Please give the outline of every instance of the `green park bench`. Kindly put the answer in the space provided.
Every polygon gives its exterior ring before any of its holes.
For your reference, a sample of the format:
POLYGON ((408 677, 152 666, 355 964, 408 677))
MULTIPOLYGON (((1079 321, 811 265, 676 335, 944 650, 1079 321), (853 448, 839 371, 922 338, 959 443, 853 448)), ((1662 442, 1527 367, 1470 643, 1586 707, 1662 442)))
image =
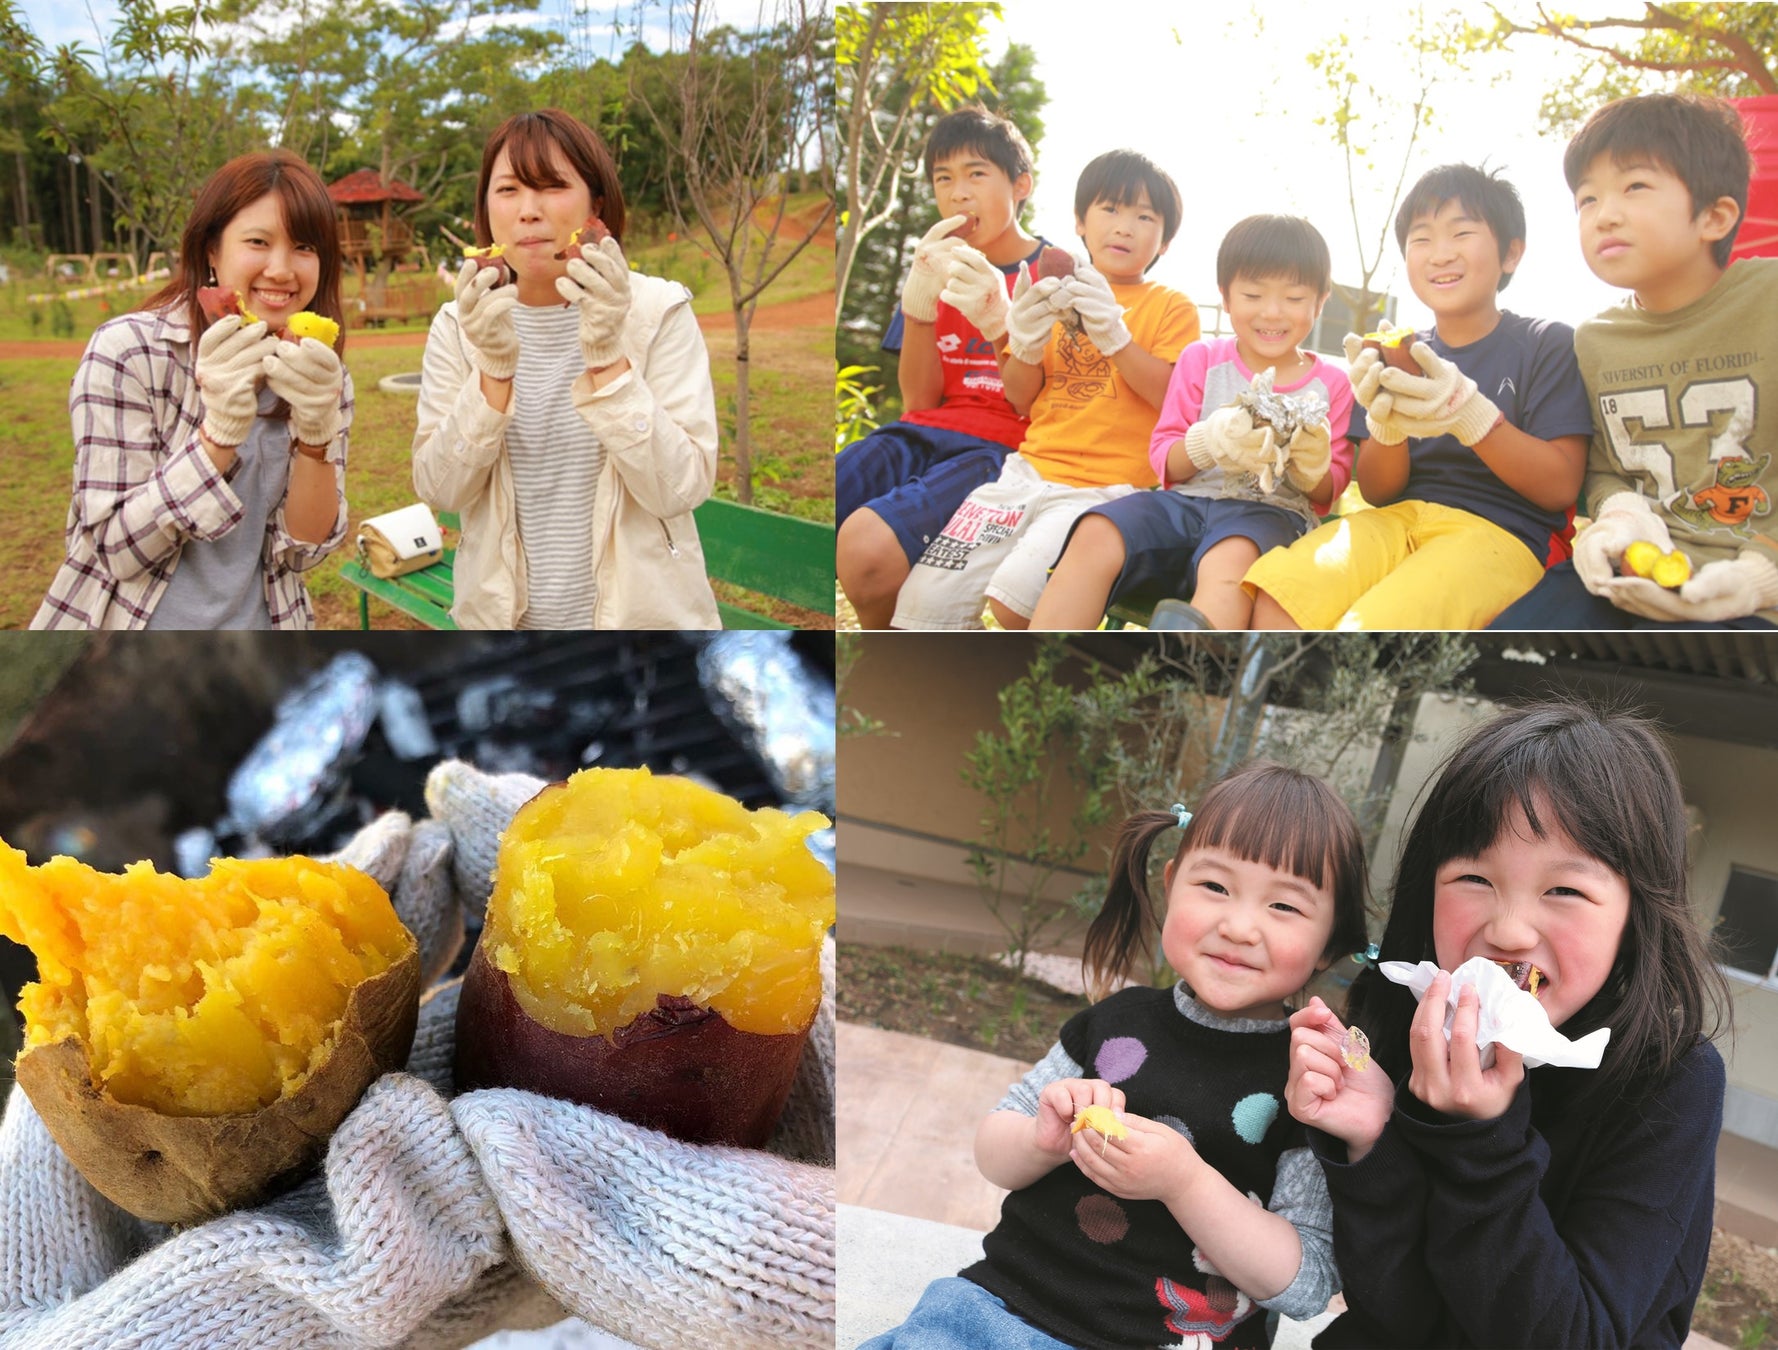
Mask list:
MULTIPOLYGON (((834 604, 834 527, 712 498, 694 510, 709 577, 757 594, 831 616, 834 604)), ((456 629, 449 612, 453 599, 452 571, 455 550, 447 547, 441 562, 404 576, 387 579, 375 577, 360 558, 345 562, 339 574, 359 591, 361 628, 370 629, 369 600, 374 596, 432 629, 456 629)), ((781 629, 795 627, 753 610, 719 600, 718 608, 724 628, 781 629)), ((457 515, 446 513, 438 518, 448 528, 459 528, 457 515)))

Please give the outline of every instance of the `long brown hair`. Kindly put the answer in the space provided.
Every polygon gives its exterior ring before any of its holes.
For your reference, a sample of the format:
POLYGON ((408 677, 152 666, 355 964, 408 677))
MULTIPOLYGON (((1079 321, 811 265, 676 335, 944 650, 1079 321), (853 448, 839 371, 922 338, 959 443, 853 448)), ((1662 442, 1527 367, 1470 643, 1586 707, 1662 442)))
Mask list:
POLYGON ((197 303, 197 291, 207 284, 210 252, 218 246, 223 230, 236 215, 271 192, 278 196, 286 230, 296 242, 315 248, 320 263, 318 285, 309 310, 339 323, 341 333, 333 348, 343 354, 346 332, 341 297, 342 262, 335 207, 319 174, 300 157, 284 149, 243 154, 218 169, 201 188, 181 240, 178 267, 167 284, 142 303, 141 310, 185 306, 195 341, 210 324, 197 303))
POLYGON ((493 244, 487 198, 494 165, 503 148, 508 151, 512 172, 522 183, 537 189, 566 186, 554 167, 549 146, 559 146, 590 192, 593 211, 621 245, 627 213, 614 159, 606 143, 591 128, 564 110, 548 108, 536 112, 515 114, 497 128, 485 145, 476 194, 476 228, 478 247, 493 244))
MULTIPOLYGON (((1320 778, 1271 761, 1256 760, 1234 769, 1213 785, 1196 805, 1175 852, 1175 861, 1193 849, 1223 848, 1238 857, 1279 869, 1332 892, 1335 921, 1324 954, 1349 952, 1364 944, 1368 871, 1361 832, 1349 806, 1320 778)), ((1157 811, 1137 813, 1122 825, 1114 850, 1107 899, 1089 927, 1084 947, 1083 966, 1090 995, 1097 1000, 1117 986, 1130 972, 1138 953, 1148 949, 1148 933, 1160 933, 1163 921, 1148 890, 1149 855, 1152 844, 1165 830, 1179 828, 1174 813, 1157 811)))
MULTIPOLYGON (((1568 700, 1551 700, 1504 711, 1472 731, 1451 753, 1430 785, 1403 846, 1380 960, 1437 960, 1432 937, 1436 871, 1451 858, 1475 856, 1496 842, 1516 807, 1540 839, 1559 828, 1584 852, 1626 880, 1630 894, 1629 915, 1613 965, 1600 991, 1561 1027, 1571 1040, 1606 1025, 1612 1032, 1600 1069, 1586 1076, 1583 1098, 1600 1104, 1633 1098, 1664 1078, 1700 1039, 1718 1037, 1730 1022, 1730 992, 1688 898, 1685 811, 1679 776, 1670 752, 1655 726, 1631 713, 1568 700)), ((1379 1062, 1399 1080, 1409 1066, 1408 1030, 1416 1007, 1414 995, 1373 968, 1359 974, 1349 996, 1349 1019, 1367 1030, 1379 1062)))

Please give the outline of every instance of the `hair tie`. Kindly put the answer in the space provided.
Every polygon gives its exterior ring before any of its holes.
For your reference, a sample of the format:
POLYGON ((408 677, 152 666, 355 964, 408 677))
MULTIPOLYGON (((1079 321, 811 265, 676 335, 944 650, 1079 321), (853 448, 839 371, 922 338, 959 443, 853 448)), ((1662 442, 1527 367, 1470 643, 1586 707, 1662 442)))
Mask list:
POLYGON ((1378 943, 1370 942, 1363 951, 1353 953, 1351 959, 1358 964, 1376 968, 1380 952, 1378 943))
POLYGON ((1175 815, 1179 828, 1184 829, 1189 823, 1193 814, 1181 803, 1176 803, 1168 809, 1175 815))

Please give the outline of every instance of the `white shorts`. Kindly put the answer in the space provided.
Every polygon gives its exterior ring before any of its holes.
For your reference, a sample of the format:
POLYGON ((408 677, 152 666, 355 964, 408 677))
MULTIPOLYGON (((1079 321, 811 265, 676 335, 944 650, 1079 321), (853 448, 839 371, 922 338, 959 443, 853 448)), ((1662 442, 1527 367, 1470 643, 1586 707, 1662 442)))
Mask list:
POLYGON ((1047 481, 1017 452, 1008 455, 999 478, 972 491, 939 535, 931 541, 901 587, 892 624, 898 629, 980 629, 986 598, 992 596, 1017 614, 1030 616, 1076 519, 1088 509, 1134 493, 1133 486, 1073 487, 1047 481))

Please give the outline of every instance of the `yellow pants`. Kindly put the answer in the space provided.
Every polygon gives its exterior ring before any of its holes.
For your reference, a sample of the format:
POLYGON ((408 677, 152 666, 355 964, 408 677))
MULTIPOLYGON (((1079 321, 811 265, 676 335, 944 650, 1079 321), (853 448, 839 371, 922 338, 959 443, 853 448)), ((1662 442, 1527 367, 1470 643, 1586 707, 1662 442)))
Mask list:
POLYGON ((1515 536, 1470 511, 1411 499, 1355 512, 1320 526, 1291 545, 1266 552, 1247 572, 1243 584, 1248 593, 1268 592, 1303 629, 1397 631, 1483 628, 1508 606, 1535 586, 1545 573, 1541 561, 1515 536))

